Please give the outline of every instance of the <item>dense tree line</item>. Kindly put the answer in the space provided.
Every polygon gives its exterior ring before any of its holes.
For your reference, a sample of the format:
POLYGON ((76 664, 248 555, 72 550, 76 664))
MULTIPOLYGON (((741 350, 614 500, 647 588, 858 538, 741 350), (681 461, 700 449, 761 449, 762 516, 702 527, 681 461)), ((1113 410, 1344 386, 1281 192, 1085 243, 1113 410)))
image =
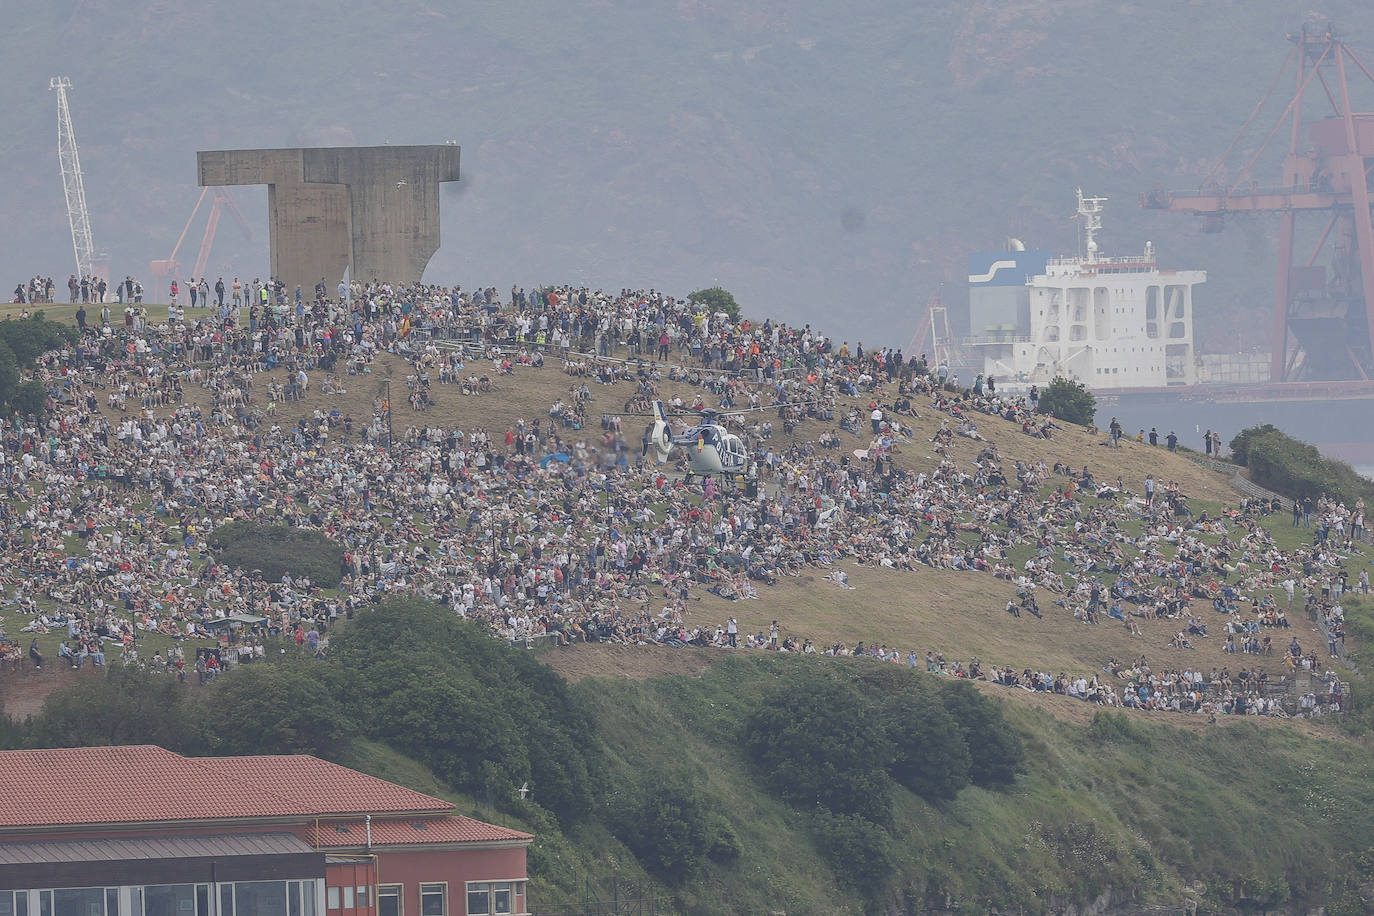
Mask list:
POLYGON ((745 724, 744 741, 750 757, 769 788, 801 810, 811 812, 815 840, 837 873, 857 888, 878 888, 893 868, 891 828, 894 784, 904 787, 932 804, 948 801, 969 785, 994 789, 1011 783, 1024 767, 1024 752, 1019 738, 993 703, 966 682, 942 681, 899 668, 864 668, 854 672, 811 666, 795 672, 765 695, 745 724))
POLYGON ((0 321, 0 415, 41 416, 44 412, 47 393, 41 383, 35 380, 23 381, 24 374, 33 368, 39 356, 51 350, 58 349, 75 341, 78 334, 74 328, 45 319, 41 311, 26 319, 11 319, 0 321))

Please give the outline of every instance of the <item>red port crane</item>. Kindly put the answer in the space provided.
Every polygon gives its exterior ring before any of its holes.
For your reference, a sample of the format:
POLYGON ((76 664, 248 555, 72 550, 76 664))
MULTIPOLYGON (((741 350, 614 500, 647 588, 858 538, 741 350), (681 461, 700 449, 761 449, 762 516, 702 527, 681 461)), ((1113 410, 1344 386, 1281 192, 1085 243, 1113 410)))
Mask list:
POLYGON ((1141 196, 1142 207, 1203 215, 1205 231, 1217 231, 1229 213, 1277 213, 1280 218, 1277 280, 1272 328, 1271 381, 1337 381, 1374 379, 1374 226, 1371 222, 1370 170, 1374 167, 1374 113, 1357 112, 1351 106, 1349 77, 1353 69, 1374 85, 1374 75, 1335 33, 1329 24, 1308 24, 1290 38, 1294 45, 1286 63, 1230 145, 1196 192, 1151 191, 1141 196), (1296 89, 1279 119, 1233 181, 1220 181, 1217 177, 1241 138, 1292 64, 1296 63, 1296 89), (1289 121, 1289 144, 1280 184, 1265 188, 1250 178, 1250 169, 1285 123, 1289 121), (1295 248, 1299 216, 1325 220, 1314 248, 1306 258, 1295 248), (1312 121, 1302 120, 1309 97, 1330 105, 1312 121))
POLYGON ((150 274, 153 280, 152 300, 157 302, 168 287, 167 278, 178 278, 182 269, 177 256, 207 195, 211 195, 211 203, 198 254, 189 278, 202 278, 208 262, 222 211, 227 209, 242 231, 247 242, 255 238, 252 229, 225 188, 204 188, 169 258, 150 262, 150 274))

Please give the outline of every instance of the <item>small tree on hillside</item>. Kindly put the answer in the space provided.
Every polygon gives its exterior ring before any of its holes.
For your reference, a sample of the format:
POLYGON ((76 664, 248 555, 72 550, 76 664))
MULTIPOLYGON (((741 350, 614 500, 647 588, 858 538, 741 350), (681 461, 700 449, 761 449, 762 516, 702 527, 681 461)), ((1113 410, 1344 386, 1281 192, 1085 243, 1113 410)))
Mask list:
POLYGON ((723 312, 727 314, 733 319, 738 319, 740 315, 740 308, 733 295, 722 287, 717 286, 691 292, 688 296, 688 301, 693 305, 711 312, 723 312))
POLYGON ((1057 376, 1041 391, 1037 410, 1042 413, 1052 413, 1055 417, 1080 425, 1090 425, 1093 420, 1096 404, 1094 395, 1081 382, 1057 376))

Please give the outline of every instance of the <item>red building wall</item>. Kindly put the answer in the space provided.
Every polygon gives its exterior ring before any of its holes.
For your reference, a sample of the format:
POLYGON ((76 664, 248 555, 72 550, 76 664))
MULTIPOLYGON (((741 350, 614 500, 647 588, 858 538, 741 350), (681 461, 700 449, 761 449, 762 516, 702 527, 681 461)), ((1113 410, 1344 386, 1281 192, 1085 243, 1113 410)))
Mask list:
POLYGON ((365 863, 331 864, 326 865, 326 916, 376 916, 375 888, 377 883, 375 865, 370 861, 365 863), (350 902, 350 897, 340 891, 339 896, 340 907, 333 909, 328 909, 329 895, 329 888, 352 888, 351 907, 343 906, 345 902, 350 902), (368 888, 360 902, 357 892, 358 887, 368 888))
MULTIPOLYGON (((377 883, 381 885, 403 884, 403 916, 421 916, 419 884, 448 883, 448 916, 464 916, 466 912, 466 884, 470 881, 523 881, 526 877, 526 849, 522 847, 452 851, 409 851, 381 852, 378 856, 377 883)), ((527 912, 527 906, 518 901, 516 912, 527 912)))

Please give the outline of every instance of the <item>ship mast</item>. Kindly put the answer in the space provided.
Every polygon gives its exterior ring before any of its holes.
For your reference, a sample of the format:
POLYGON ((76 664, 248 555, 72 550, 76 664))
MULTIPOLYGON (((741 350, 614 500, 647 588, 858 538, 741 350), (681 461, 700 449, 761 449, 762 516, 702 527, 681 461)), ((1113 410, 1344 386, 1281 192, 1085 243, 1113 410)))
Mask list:
POLYGON ((1076 189, 1077 199, 1077 216, 1082 222, 1082 226, 1087 259, 1089 263, 1097 262, 1098 252, 1098 245, 1096 239, 1096 233, 1102 229, 1101 218, 1103 204, 1109 199, 1105 197, 1084 197, 1081 187, 1076 189))

